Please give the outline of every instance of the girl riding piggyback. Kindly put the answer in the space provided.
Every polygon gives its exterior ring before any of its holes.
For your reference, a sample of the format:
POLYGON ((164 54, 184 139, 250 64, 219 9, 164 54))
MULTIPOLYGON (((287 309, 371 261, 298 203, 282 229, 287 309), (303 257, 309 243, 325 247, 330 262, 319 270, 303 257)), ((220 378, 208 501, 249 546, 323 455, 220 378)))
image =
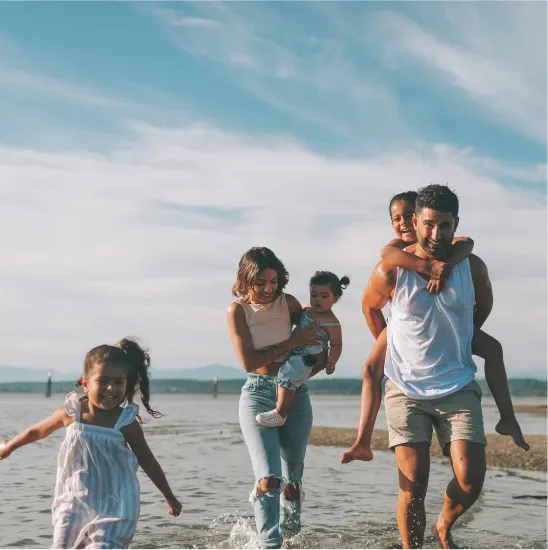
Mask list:
POLYGON ((163 415, 150 407, 149 355, 135 342, 124 338, 116 346, 102 345, 88 351, 85 361, 83 377, 76 384, 84 388, 85 396, 79 398, 75 391, 66 396, 64 405, 48 417, 0 446, 0 460, 5 459, 18 448, 46 437, 62 427, 68 428, 59 453, 55 492, 52 510, 53 514, 54 538, 52 548, 128 548, 134 534, 139 517, 140 493, 137 471, 139 465, 162 493, 170 508, 169 513, 177 517, 181 511, 181 504, 175 497, 160 466, 144 438, 138 407, 133 401, 136 391, 140 390, 142 403, 149 414, 156 418, 163 415))
POLYGON ((316 364, 317 358, 328 351, 328 356, 326 364, 326 374, 332 374, 335 370, 336 364, 342 354, 342 333, 340 323, 332 310, 333 305, 340 299, 344 290, 350 282, 349 278, 345 276, 340 279, 333 273, 326 271, 317 271, 310 281, 310 306, 303 311, 296 330, 305 328, 313 324, 319 327, 315 335, 316 343, 293 350, 291 356, 284 362, 280 368, 275 382, 278 386, 278 394, 276 408, 270 411, 259 413, 256 417, 257 422, 264 427, 277 427, 285 425, 288 410, 292 403, 297 389, 308 380, 316 364))

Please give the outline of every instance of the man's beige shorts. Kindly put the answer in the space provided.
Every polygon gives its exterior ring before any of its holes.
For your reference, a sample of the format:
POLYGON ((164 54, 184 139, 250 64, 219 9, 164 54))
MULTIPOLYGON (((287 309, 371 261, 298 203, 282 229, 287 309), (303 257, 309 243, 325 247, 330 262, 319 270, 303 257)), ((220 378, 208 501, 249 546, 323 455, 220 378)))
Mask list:
POLYGON ((419 443, 424 442, 431 443, 433 427, 436 431, 437 436, 444 455, 449 456, 449 442, 456 440, 465 440, 486 445, 481 404, 481 389, 475 380, 471 382, 459 391, 441 398, 428 400, 418 400, 406 396, 395 383, 388 379, 385 385, 385 396, 384 401, 389 433, 389 449, 405 443, 419 443))

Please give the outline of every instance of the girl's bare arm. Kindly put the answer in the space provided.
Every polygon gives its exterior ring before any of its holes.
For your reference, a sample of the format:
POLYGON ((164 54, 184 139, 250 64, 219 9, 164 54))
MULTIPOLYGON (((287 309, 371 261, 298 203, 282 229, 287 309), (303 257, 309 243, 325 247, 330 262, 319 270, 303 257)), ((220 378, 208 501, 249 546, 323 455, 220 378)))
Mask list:
POLYGON ((10 440, 4 441, 4 445, 0 450, 0 460, 7 458, 13 451, 21 447, 36 441, 43 439, 47 437, 57 430, 72 423, 73 419, 67 413, 64 407, 60 407, 53 414, 34 425, 28 428, 10 440))
POLYGON ((467 237, 457 237, 453 239, 453 245, 451 254, 448 260, 449 264, 456 265, 467 258, 472 252, 474 248, 474 242, 471 238, 467 237))
POLYGON ((131 449, 136 456, 140 465, 143 470, 163 495, 170 507, 173 515, 179 515, 181 509, 181 505, 174 495, 171 489, 164 472, 154 455, 145 439, 141 425, 136 420, 129 425, 121 429, 124 436, 131 449))
POLYGON ((432 262, 419 257, 402 249, 407 246, 401 239, 394 239, 387 244, 381 251, 381 258, 393 265, 405 269, 409 269, 421 273, 431 275, 431 266, 432 262))
MULTIPOLYGON (((399 239, 394 239, 382 249, 381 254, 382 259, 398 267, 411 270, 429 275, 435 278, 442 278, 445 273, 443 269, 443 263, 448 264, 451 268, 465 259, 472 253, 474 246, 474 241, 468 237, 458 237, 453 240, 453 245, 450 257, 448 258, 447 262, 441 262, 426 260, 404 250, 402 246, 403 241, 399 239)), ((450 273, 450 269, 446 270, 450 273)))

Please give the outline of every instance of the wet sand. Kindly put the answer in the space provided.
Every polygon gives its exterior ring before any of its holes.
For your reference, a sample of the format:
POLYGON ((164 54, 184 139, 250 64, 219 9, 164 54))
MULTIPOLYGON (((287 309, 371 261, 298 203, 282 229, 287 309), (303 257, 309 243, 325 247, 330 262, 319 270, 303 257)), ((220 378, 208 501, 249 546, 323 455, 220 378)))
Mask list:
MULTIPOLYGON (((530 435, 525 437, 531 448, 527 453, 516 446, 509 437, 493 434, 487 434, 487 441, 486 456, 488 466, 500 468, 513 468, 525 470, 547 472, 547 437, 540 435, 530 435)), ((310 445, 320 445, 341 447, 341 453, 349 449, 356 439, 356 429, 338 428, 313 427, 309 441, 310 445)), ((388 442, 388 432, 384 430, 375 430, 372 439, 372 449, 387 451, 388 442)), ((434 435, 431 450, 431 456, 435 458, 444 458, 436 438, 434 435)))

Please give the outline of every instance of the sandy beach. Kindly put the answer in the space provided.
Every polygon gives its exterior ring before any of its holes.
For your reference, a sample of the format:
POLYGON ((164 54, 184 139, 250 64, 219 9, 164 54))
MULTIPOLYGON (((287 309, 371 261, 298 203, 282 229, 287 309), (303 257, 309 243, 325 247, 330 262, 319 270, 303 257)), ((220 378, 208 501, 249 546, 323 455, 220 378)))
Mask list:
MULTIPOLYGON (((529 435, 525 437, 531 448, 527 453, 516 446, 510 438, 494 434, 487 434, 487 450, 486 454, 488 466, 502 468, 513 468, 525 470, 547 472, 547 437, 540 435, 529 435)), ((356 429, 340 428, 313 427, 309 441, 309 444, 341 447, 341 451, 346 450, 354 443, 356 435, 356 429)), ((375 430, 372 439, 372 449, 387 450, 388 440, 388 432, 384 430, 375 430)), ((435 458, 444 458, 436 438, 434 435, 431 450, 431 456, 435 458)))

